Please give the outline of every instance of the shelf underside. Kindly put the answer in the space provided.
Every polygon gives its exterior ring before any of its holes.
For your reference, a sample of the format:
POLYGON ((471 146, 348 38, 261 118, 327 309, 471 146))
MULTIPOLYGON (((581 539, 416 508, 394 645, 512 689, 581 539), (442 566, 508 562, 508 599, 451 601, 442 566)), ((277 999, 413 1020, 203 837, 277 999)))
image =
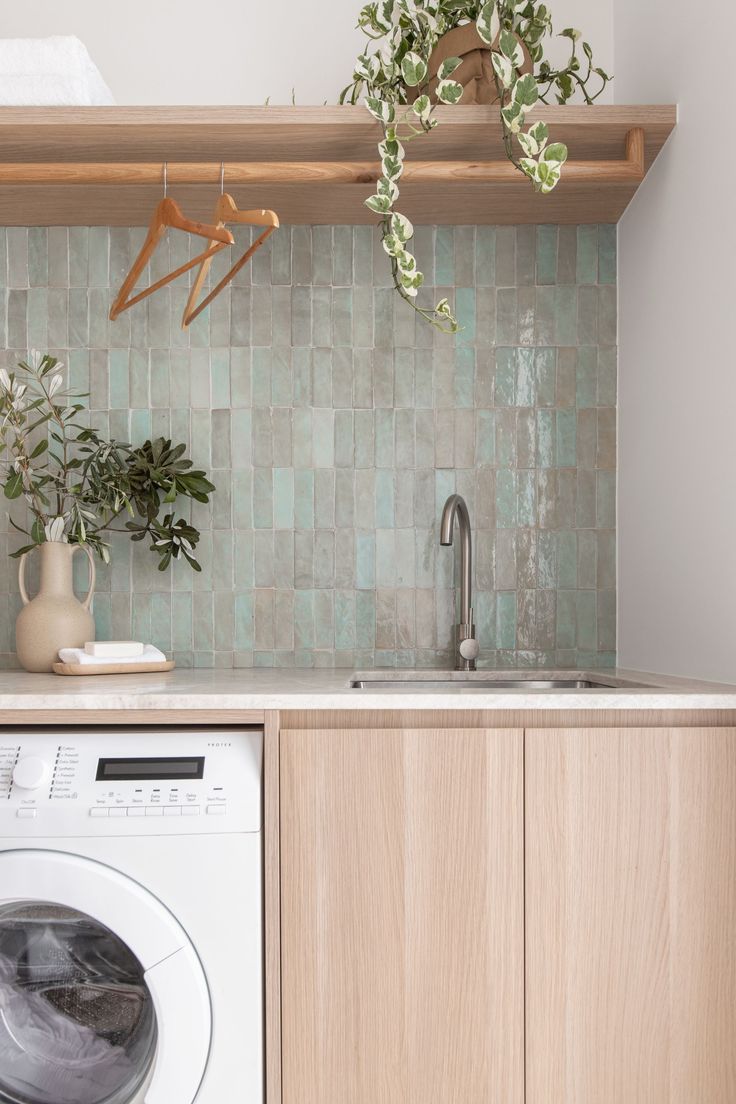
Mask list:
MULTIPOLYGON (((150 162, 373 161, 380 130, 363 107, 157 108, 0 108, 0 161, 12 163, 51 162, 150 162)), ((403 183, 400 207, 414 222, 457 224, 578 223, 617 222, 637 189, 637 183, 577 183, 564 178, 553 193, 542 198, 524 181, 512 184, 454 183, 403 183)), ((148 220, 162 189, 152 185, 86 184, 0 184, 0 225, 144 225, 148 220)), ((620 160, 625 156, 626 136, 634 126, 644 129, 644 170, 648 170, 676 123, 676 108, 671 106, 543 107, 535 116, 548 122, 553 139, 567 143, 571 161, 620 160)), ((376 218, 362 203, 374 189, 367 183, 302 182, 237 185, 229 188, 240 207, 271 207, 285 223, 373 223, 376 218)), ((407 160, 485 162, 503 159, 503 143, 495 107, 447 107, 439 110, 440 125, 433 133, 410 144, 407 160)), ((209 219, 219 189, 209 185, 177 185, 171 192, 191 218, 209 219)))

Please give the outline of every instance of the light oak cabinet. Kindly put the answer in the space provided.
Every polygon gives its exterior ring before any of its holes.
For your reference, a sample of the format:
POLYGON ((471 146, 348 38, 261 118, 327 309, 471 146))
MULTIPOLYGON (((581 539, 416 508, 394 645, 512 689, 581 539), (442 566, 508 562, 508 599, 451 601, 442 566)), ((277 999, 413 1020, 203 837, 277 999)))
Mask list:
POLYGON ((282 1076, 283 1104, 523 1104, 523 733, 519 730, 455 729, 283 730, 280 747, 282 1076))
POLYGON ((736 730, 725 728, 625 728, 589 730, 527 730, 525 740, 526 825, 526 1002, 527 1104, 730 1104, 736 1101, 736 730))
POLYGON ((280 738, 280 1069, 282 1095, 268 1098, 286 1104, 736 1104, 736 729, 716 720, 713 727, 636 727, 638 718, 622 716, 618 727, 574 727, 576 718, 546 718, 547 727, 492 727, 493 715, 364 716, 331 729, 329 713, 282 727, 280 738))

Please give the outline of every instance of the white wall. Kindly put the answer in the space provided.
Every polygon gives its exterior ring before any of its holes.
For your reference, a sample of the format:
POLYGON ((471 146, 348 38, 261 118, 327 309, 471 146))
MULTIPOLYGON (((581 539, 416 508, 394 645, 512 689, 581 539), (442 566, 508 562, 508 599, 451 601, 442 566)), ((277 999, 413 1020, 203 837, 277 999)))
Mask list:
MULTIPOLYGON (((101 0, 31 0, 25 3, 3 4, 0 35, 11 38, 75 33, 86 44, 119 104, 260 104, 269 96, 272 103, 290 103, 292 87, 298 104, 335 103, 340 90, 349 82, 353 62, 366 39, 355 27, 362 0, 230 0, 210 0, 204 3, 175 4, 172 0, 128 0, 122 5, 101 0)), ((585 30, 603 67, 612 65, 612 0, 553 0, 556 28, 574 25, 585 30)))
MULTIPOLYGON (((693 24, 686 6, 666 0, 614 0, 616 75, 615 95, 618 102, 679 102, 679 125, 620 225, 619 615, 619 660, 622 666, 736 682, 736 372, 733 332, 736 309, 734 193, 735 151, 724 129, 724 107, 733 101, 732 75, 715 45, 703 79, 695 79, 686 59, 693 56, 693 24)), ((715 0, 708 10, 715 43, 729 43, 736 33, 736 8, 731 0, 715 0)))

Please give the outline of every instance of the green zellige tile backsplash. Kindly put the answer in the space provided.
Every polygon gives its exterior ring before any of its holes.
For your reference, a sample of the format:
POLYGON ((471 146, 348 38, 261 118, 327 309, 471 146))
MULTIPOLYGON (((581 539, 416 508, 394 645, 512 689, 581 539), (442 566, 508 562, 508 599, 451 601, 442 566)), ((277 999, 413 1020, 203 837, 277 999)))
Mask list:
MULTIPOLYGON (((161 434, 186 442, 196 463, 208 469, 218 489, 211 506, 194 506, 191 517, 202 532, 200 576, 181 563, 162 575, 147 548, 114 535, 112 565, 99 569, 94 610, 99 636, 150 639, 186 666, 443 665, 449 660, 455 602, 456 552, 438 545, 438 517, 447 495, 458 490, 468 501, 474 529, 475 616, 485 665, 606 665, 615 663, 616 268, 615 227, 417 227, 417 257, 427 280, 426 301, 453 296, 463 331, 452 339, 418 322, 389 287, 387 260, 372 227, 283 227, 187 332, 180 325, 189 275, 108 323, 109 305, 146 231, 115 228, 10 228, 0 233, 2 363, 10 368, 30 348, 49 349, 64 360, 71 383, 90 394, 91 420, 102 432, 137 442, 161 434)), ((19 606, 16 563, 6 556, 18 544, 3 512, 0 522, 0 662, 13 665, 13 623, 19 606)), ((187 259, 188 239, 174 236, 156 254, 150 275, 154 279, 187 259)), ((211 267, 214 282, 229 262, 222 253, 211 267)), ((241 248, 250 232, 235 231, 241 248)))

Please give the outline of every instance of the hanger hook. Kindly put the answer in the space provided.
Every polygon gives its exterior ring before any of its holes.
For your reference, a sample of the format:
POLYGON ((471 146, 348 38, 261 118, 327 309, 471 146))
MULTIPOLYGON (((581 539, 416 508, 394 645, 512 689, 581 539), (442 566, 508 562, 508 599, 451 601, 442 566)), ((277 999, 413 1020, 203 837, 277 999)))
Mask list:
POLYGON ((220 191, 221 195, 224 195, 224 172, 225 170, 224 161, 221 162, 220 179, 220 191))
POLYGON ((164 198, 168 197, 167 196, 167 163, 168 162, 164 161, 163 166, 163 190, 164 198))

